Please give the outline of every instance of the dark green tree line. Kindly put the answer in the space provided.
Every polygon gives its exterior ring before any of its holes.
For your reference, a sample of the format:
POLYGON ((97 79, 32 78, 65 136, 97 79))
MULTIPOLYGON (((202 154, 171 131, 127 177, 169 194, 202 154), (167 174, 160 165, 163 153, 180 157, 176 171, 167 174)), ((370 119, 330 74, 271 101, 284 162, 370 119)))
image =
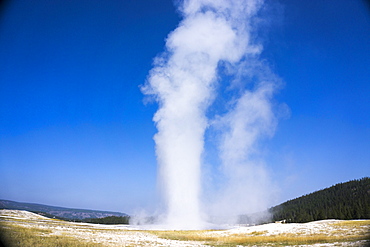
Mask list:
POLYGON ((300 197, 286 202, 270 209, 274 221, 285 219, 288 222, 307 222, 316 220, 331 219, 340 219, 344 220, 353 219, 370 219, 370 177, 366 177, 358 180, 354 180, 344 183, 340 183, 328 188, 300 197))

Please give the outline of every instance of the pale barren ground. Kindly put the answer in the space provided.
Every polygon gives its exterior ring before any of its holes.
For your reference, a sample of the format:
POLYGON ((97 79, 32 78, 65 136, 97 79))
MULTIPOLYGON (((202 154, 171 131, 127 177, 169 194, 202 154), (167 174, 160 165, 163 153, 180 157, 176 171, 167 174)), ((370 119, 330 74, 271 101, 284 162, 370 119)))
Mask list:
MULTIPOLYGON (((366 246, 366 239, 370 231, 370 220, 354 221, 325 220, 301 224, 290 223, 288 224, 274 223, 255 226, 235 226, 231 229, 223 230, 186 231, 140 230, 134 226, 116 225, 103 225, 67 222, 48 218, 32 213, 24 211, 12 210, 0 210, 0 225, 2 234, 6 237, 6 235, 15 229, 28 230, 39 239, 36 241, 45 241, 46 244, 50 239, 59 239, 61 244, 57 246, 71 246, 71 244, 63 244, 62 238, 67 238, 79 242, 72 246, 180 246, 181 247, 189 246, 304 246, 366 246)), ((32 242, 23 242, 23 245, 31 244, 32 242)))

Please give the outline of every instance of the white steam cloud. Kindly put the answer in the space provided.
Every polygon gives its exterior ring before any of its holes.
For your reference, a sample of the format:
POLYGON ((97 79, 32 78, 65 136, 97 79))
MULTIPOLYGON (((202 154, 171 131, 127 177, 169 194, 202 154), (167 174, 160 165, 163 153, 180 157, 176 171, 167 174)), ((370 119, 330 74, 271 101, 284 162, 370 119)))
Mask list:
POLYGON ((166 51, 156 58, 146 84, 142 89, 143 93, 154 97, 160 106, 153 119, 158 130, 154 138, 156 145, 156 152, 159 169, 159 177, 165 205, 165 223, 172 227, 186 229, 203 227, 206 216, 205 211, 215 214, 224 213, 234 215, 260 211, 266 209, 268 176, 263 164, 252 157, 256 152, 257 142, 261 137, 272 134, 276 124, 271 100, 276 88, 276 79, 268 69, 258 58, 262 47, 253 43, 252 36, 254 19, 262 4, 260 0, 185 0, 179 8, 184 17, 179 26, 166 39, 166 51), (202 201, 202 169, 206 130, 211 131, 210 122, 217 122, 221 133, 219 147, 223 173, 227 181, 212 204, 206 206, 210 209, 204 209, 202 201), (234 94, 229 103, 231 109, 221 117, 213 116, 217 121, 207 118, 207 111, 216 99, 222 82, 220 73, 227 69, 239 82, 233 82, 228 90, 234 94), (247 83, 240 82, 247 79, 250 90, 245 89, 247 83), (265 69, 268 73, 262 77, 265 69))

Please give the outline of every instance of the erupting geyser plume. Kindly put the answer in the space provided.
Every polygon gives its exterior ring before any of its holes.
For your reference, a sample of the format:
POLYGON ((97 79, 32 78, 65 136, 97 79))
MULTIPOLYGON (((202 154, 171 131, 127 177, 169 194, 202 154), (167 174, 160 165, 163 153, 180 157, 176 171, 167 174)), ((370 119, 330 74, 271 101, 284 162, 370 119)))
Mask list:
MULTIPOLYGON (((208 109, 217 98, 217 91, 221 82, 219 73, 223 69, 231 75, 233 70, 239 79, 249 78, 249 90, 244 89, 234 81, 233 85, 228 88, 229 92, 236 91, 230 99, 230 111, 223 116, 218 117, 221 126, 226 129, 220 143, 220 157, 223 162, 223 170, 227 179, 235 182, 229 183, 218 198, 233 200, 228 206, 232 211, 235 204, 239 209, 233 213, 247 213, 245 205, 239 205, 240 185, 246 186, 243 197, 248 197, 252 182, 263 188, 266 175, 263 168, 252 162, 249 157, 254 142, 263 134, 271 131, 274 120, 271 108, 270 99, 275 89, 273 80, 262 78, 259 72, 263 67, 258 59, 262 47, 254 44, 251 35, 253 28, 253 20, 263 1, 255 0, 184 0, 180 7, 183 19, 179 25, 166 39, 166 51, 156 58, 146 84, 142 89, 145 94, 153 96, 160 106, 154 117, 158 132, 155 137, 157 159, 159 166, 159 177, 166 207, 165 223, 172 227, 181 228, 201 228, 204 220, 201 202, 201 172, 205 133, 210 124, 206 114, 208 109), (221 194, 228 194, 230 198, 226 198, 221 194)), ((249 205, 260 205, 257 197, 252 196, 249 205)), ((215 202, 215 209, 224 202, 215 202)), ((258 206, 252 206, 254 211, 258 206)))

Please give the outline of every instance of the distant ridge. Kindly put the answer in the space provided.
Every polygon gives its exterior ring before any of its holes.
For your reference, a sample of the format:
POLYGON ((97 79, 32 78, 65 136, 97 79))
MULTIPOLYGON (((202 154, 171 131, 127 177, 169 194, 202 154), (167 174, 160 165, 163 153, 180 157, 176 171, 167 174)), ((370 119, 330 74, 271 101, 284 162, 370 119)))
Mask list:
POLYGON ((119 217, 123 217, 128 216, 127 214, 118 212, 102 211, 97 210, 77 209, 67 208, 54 206, 50 206, 41 204, 17 202, 8 200, 0 200, 0 209, 26 210, 27 211, 36 212, 42 215, 64 219, 73 220, 80 220, 94 218, 103 218, 113 216, 119 217))
POLYGON ((283 203, 269 209, 274 221, 286 220, 286 222, 295 222, 300 223, 318 220, 331 219, 339 219, 343 220, 356 219, 370 219, 370 177, 366 177, 356 180, 352 180, 344 183, 340 183, 325 189, 320 190, 283 203))

